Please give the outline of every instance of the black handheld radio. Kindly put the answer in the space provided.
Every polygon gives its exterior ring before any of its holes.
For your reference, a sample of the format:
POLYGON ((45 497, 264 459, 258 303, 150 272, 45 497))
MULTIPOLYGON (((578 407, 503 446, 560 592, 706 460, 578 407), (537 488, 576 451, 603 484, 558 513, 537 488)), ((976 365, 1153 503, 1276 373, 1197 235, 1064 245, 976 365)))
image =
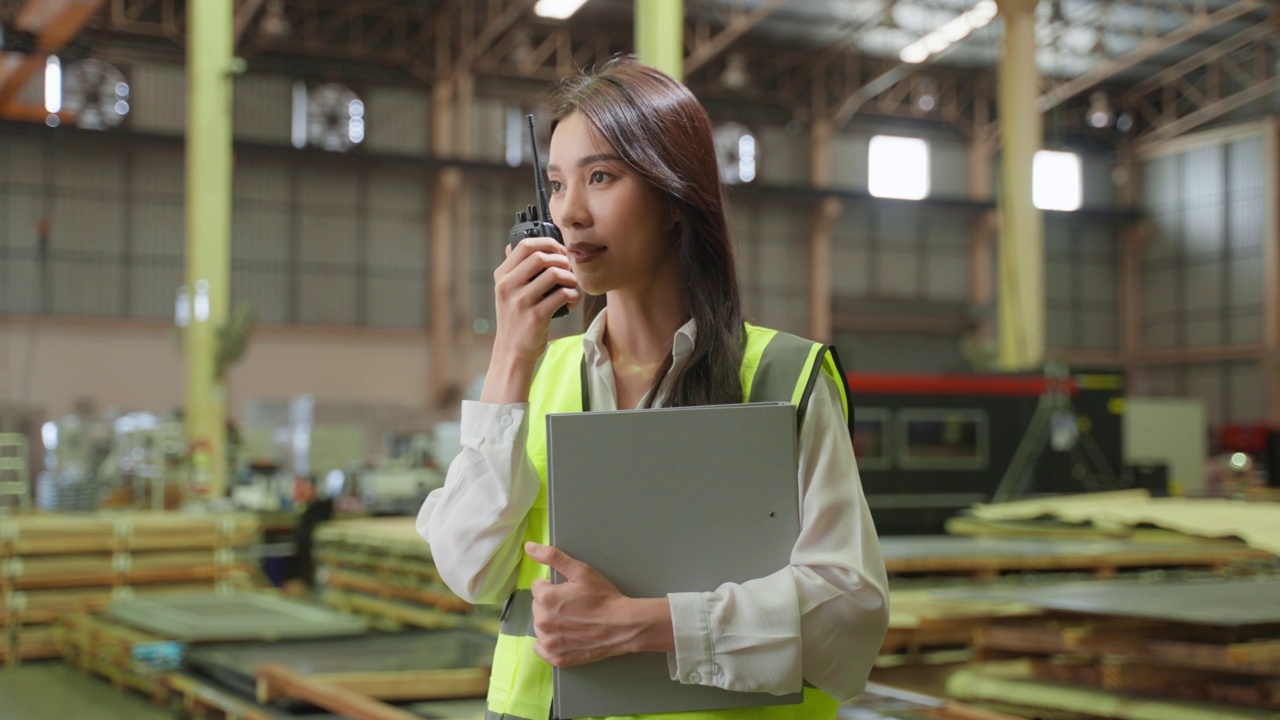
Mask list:
MULTIPOLYGON (((535 176, 535 185, 538 197, 538 205, 528 205, 525 210, 516 213, 516 223, 509 232, 509 245, 514 249, 522 239, 533 237, 549 237, 564 245, 564 241, 560 229, 551 222, 548 200, 542 174, 542 169, 539 161, 533 115, 529 114, 527 118, 531 139, 535 176)), ((564 305, 553 314, 554 318, 563 317, 569 313, 569 305, 564 305)))

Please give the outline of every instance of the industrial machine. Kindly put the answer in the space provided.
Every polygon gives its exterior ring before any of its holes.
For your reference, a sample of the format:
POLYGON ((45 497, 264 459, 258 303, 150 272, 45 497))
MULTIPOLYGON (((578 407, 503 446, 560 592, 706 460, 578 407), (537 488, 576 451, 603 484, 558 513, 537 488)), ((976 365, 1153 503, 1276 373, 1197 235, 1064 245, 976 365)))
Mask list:
POLYGON ((930 534, 943 532, 946 519, 973 504, 1032 496, 1107 490, 1129 486, 1134 482, 1122 463, 1122 426, 1124 379, 1117 371, 1068 370, 1064 368, 1037 375, 901 375, 848 373, 855 418, 853 439, 862 482, 878 532, 882 534, 930 534))

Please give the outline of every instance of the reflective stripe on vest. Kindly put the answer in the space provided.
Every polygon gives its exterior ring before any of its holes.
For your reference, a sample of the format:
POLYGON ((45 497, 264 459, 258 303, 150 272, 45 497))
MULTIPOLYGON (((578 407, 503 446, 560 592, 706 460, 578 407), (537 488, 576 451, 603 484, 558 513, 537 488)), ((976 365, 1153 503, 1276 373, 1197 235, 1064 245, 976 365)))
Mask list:
MULTIPOLYGON (((533 580, 549 577, 549 568, 522 556, 516 588, 503 610, 500 634, 495 651, 487 703, 487 720, 547 720, 552 700, 552 666, 535 653, 531 588, 533 580)), ((783 401, 797 405, 797 428, 803 421, 809 398, 819 373, 825 372, 837 380, 846 416, 851 422, 847 386, 833 348, 769 329, 744 325, 744 355, 740 369, 744 402, 783 401)), ((578 335, 551 342, 540 363, 530 391, 526 448, 541 481, 541 488, 528 516, 524 540, 548 545, 546 414, 584 411, 585 377, 579 370, 583 365, 582 337, 578 335)), ((802 704, 748 709, 669 714, 662 717, 683 720, 829 720, 835 717, 837 702, 827 694, 807 686, 802 704)))

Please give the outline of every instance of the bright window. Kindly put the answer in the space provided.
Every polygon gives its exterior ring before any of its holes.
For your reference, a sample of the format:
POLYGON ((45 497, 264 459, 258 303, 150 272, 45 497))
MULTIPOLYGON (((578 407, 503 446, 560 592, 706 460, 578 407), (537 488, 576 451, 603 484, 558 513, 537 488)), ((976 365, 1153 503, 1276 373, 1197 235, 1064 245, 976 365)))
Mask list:
POLYGON ((1033 203, 1039 210, 1076 211, 1082 206, 1082 173, 1080 156, 1074 153, 1053 151, 1038 151, 1034 157, 1033 168, 1033 203))
POLYGON ((929 189, 929 147, 924 139, 879 135, 871 138, 869 149, 869 192, 873 197, 918 200, 928 197, 929 189))

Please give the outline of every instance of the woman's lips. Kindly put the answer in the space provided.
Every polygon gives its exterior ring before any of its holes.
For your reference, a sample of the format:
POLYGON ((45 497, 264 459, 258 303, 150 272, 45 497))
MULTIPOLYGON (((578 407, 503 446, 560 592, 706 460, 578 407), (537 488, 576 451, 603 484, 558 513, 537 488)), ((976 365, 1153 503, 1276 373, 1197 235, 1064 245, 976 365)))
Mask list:
POLYGON ((577 264, 583 264, 588 263, 598 258, 607 249, 603 246, 584 244, 575 244, 569 248, 569 253, 573 261, 577 264))

